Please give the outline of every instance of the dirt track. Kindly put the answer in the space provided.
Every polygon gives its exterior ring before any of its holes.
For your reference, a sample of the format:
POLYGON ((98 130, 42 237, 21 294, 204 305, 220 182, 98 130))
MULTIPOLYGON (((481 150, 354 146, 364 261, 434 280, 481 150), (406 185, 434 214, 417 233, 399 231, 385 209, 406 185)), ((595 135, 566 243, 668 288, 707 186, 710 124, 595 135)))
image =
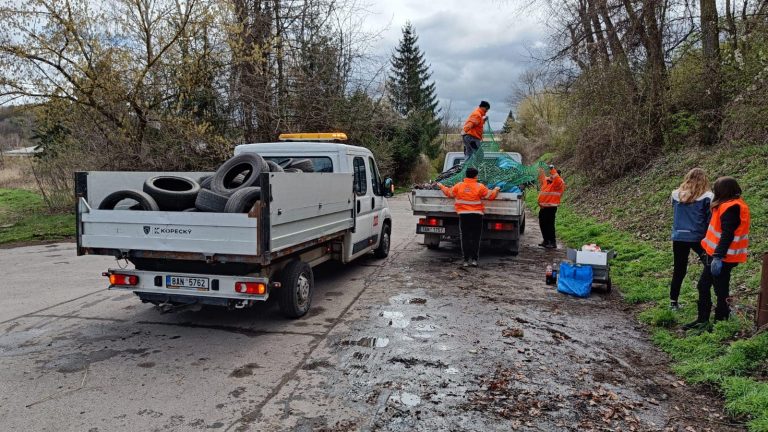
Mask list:
POLYGON ((597 294, 586 300, 565 297, 544 284, 544 266, 561 255, 535 247, 540 238, 534 223, 529 223, 521 254, 517 258, 486 253, 479 269, 459 270, 456 250, 429 251, 419 244, 404 196, 391 201, 395 218, 392 255, 385 262, 369 259, 347 267, 329 266, 318 269, 314 305, 309 317, 296 321, 281 320, 273 304, 234 313, 207 311, 163 315, 129 295, 104 291, 98 275, 109 263, 107 259, 72 257, 71 244, 0 250, 0 265, 6 277, 0 291, 8 300, 0 310, 0 382, 0 420, 4 430, 389 430, 404 431, 417 430, 742 430, 728 425, 719 402, 701 389, 687 387, 668 374, 665 356, 653 347, 617 294, 597 294), (34 269, 46 299, 38 303, 26 282, 34 269), (55 269, 66 268, 65 281, 56 278, 55 269))

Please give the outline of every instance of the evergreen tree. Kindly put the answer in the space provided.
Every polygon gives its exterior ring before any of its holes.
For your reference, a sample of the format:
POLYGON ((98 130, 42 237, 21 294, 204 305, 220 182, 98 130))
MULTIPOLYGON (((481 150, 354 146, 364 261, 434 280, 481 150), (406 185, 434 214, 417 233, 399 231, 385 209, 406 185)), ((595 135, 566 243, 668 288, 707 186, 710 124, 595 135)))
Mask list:
POLYGON ((403 130, 399 132, 400 139, 394 143, 395 147, 393 153, 395 163, 401 172, 409 172, 421 152, 435 158, 439 150, 439 145, 436 141, 440 129, 435 84, 430 82, 431 74, 423 53, 417 45, 418 39, 410 22, 403 27, 403 35, 391 59, 391 69, 387 81, 388 96, 394 110, 405 120, 403 130))
POLYGON ((502 128, 502 132, 503 134, 507 134, 513 131, 515 127, 516 120, 515 118, 512 110, 510 110, 502 128))

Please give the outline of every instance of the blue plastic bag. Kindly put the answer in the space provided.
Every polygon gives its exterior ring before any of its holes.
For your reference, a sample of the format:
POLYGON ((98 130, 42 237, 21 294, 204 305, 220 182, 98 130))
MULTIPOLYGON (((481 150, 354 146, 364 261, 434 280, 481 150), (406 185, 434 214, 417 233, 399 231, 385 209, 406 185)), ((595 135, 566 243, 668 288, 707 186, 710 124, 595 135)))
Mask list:
POLYGON ((557 288, 559 292, 566 294, 584 298, 589 297, 591 290, 593 275, 593 270, 591 266, 586 266, 574 265, 567 262, 562 262, 559 267, 559 271, 557 288))

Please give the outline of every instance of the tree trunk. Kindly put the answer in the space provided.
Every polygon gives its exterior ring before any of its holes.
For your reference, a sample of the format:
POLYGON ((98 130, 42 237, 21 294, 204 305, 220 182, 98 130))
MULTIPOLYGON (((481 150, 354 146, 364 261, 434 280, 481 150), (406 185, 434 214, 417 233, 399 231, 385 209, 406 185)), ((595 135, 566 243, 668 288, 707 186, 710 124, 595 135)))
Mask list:
POLYGON ((702 97, 704 104, 704 143, 711 146, 717 142, 720 120, 720 99, 721 95, 720 84, 720 58, 717 4, 715 0, 700 0, 702 40, 704 93, 702 97))

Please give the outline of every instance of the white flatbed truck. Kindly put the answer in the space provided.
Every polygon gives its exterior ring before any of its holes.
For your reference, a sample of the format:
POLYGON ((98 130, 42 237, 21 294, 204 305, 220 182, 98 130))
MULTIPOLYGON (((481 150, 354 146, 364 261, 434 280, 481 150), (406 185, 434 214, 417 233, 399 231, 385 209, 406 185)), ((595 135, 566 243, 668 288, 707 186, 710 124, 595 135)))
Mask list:
MULTIPOLYGON (((276 294, 283 315, 293 318, 303 316, 309 310, 314 282, 312 268, 331 259, 346 263, 372 252, 384 259, 389 253, 392 218, 387 202, 391 181, 381 179, 373 155, 368 149, 344 144, 311 142, 279 142, 236 146, 235 153, 254 152, 269 160, 292 158, 311 159, 316 169, 314 173, 277 172, 261 173, 259 181, 263 197, 246 213, 234 213, 98 210, 100 201, 111 192, 127 188, 140 189, 147 178, 165 173, 149 172, 77 172, 75 178, 77 202, 77 255, 108 255, 131 262, 134 268, 110 268, 103 275, 110 277, 109 289, 134 292, 142 301, 169 308, 197 305, 214 305, 232 308, 247 308, 276 294)), ((167 173, 195 178, 208 173, 167 173)))
MULTIPOLYGON (((424 234, 424 244, 430 249, 437 249, 442 241, 458 242, 460 238, 459 227, 459 218, 454 207, 454 199, 446 197, 441 190, 413 189, 410 198, 413 214, 420 217, 416 227, 416 234, 424 234)), ((519 253, 519 241, 525 229, 525 203, 523 193, 500 193, 494 201, 484 200, 485 212, 481 239, 490 241, 491 246, 500 248, 515 256, 519 253)), ((445 157, 443 172, 463 163, 465 156, 460 152, 448 152, 445 157)), ((519 162, 523 159, 519 153, 504 152, 503 154, 519 162)), ((484 155, 486 159, 496 159, 503 153, 499 152, 488 152, 484 155)))

